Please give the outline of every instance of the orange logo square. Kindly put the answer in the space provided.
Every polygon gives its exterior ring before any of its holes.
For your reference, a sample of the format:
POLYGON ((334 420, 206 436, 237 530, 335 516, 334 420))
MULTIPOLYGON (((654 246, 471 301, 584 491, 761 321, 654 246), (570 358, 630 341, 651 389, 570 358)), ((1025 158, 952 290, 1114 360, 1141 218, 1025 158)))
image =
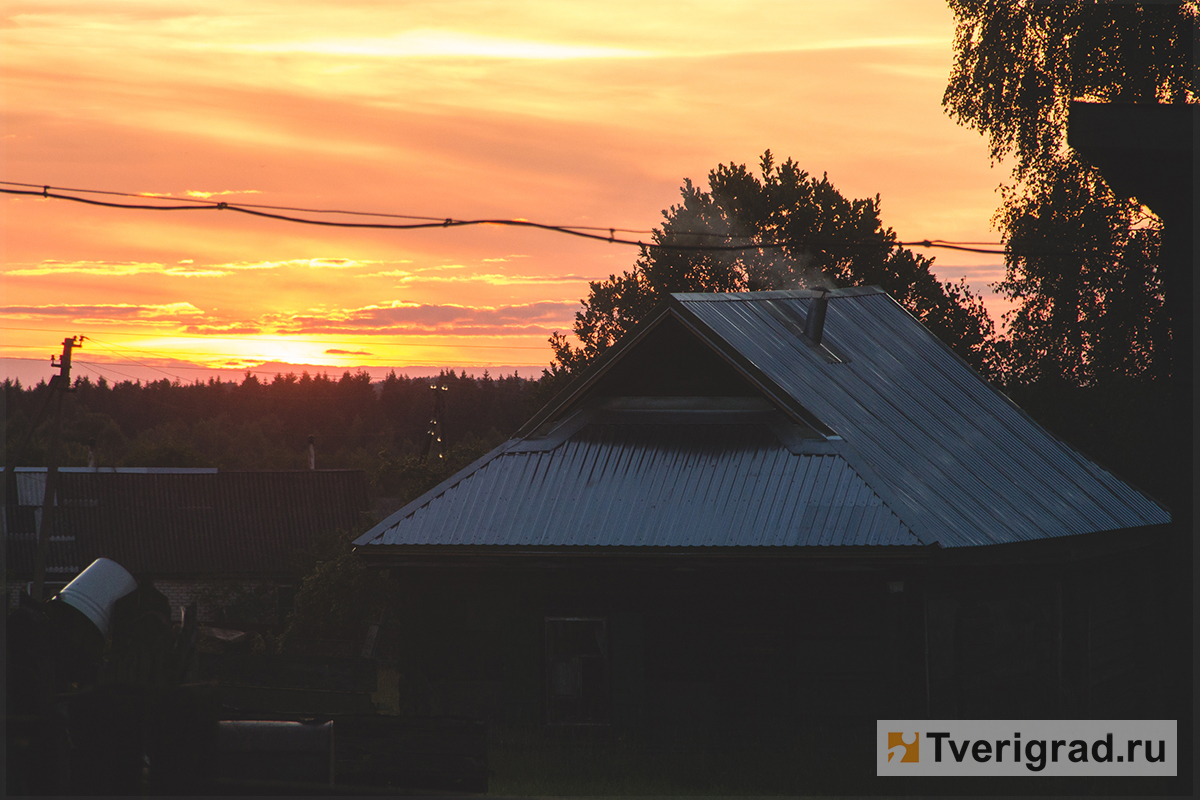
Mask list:
POLYGON ((898 756, 897 761, 902 762, 919 762, 919 734, 915 732, 910 733, 888 732, 888 763, 892 762, 894 756, 898 756))

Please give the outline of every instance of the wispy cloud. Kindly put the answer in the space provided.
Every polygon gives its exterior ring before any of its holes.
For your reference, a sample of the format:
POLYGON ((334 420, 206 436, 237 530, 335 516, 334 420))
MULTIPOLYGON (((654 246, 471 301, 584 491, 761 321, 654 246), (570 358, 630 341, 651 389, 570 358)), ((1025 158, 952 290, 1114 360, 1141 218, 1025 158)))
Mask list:
POLYGON ((373 355, 370 351, 362 350, 348 350, 332 348, 324 351, 326 355, 344 355, 367 356, 373 355))
POLYGON ((23 276, 31 277, 50 276, 63 276, 73 274, 106 277, 119 277, 149 274, 160 274, 178 277, 219 277, 229 274, 230 270, 210 267, 198 267, 191 263, 180 262, 174 265, 166 265, 157 262, 71 261, 46 260, 34 265, 5 270, 3 274, 8 277, 23 276))
POLYGON ((945 46, 945 39, 940 37, 916 36, 889 36, 887 37, 852 37, 811 42, 783 48, 787 51, 810 51, 889 48, 904 47, 922 47, 945 46))
POLYGON ((428 283, 477 283, 495 286, 528 285, 574 283, 595 280, 586 276, 573 274, 557 275, 535 275, 488 273, 480 273, 457 275, 445 275, 429 274, 423 271, 390 270, 374 273, 370 273, 361 277, 385 277, 396 278, 396 285, 404 285, 428 283))
MULTIPOLYGON (((149 274, 158 274, 176 277, 224 277, 238 272, 298 268, 321 270, 331 269, 344 270, 370 266, 380 262, 342 258, 317 257, 317 258, 247 262, 231 262, 215 264, 195 264, 192 259, 182 259, 172 265, 157 262, 69 261, 45 260, 35 265, 21 266, 3 271, 4 275, 13 277, 20 276, 32 277, 77 274, 108 277, 122 277, 149 274)), ((386 263, 409 263, 405 260, 394 260, 386 263)))
POLYGON ((248 189, 246 190, 221 190, 215 191, 187 190, 183 193, 185 196, 203 199, 206 199, 217 196, 221 196, 247 194, 261 194, 259 190, 248 189))
MULTIPOLYGON (((498 286, 576 283, 595 279, 584 275, 574 274, 508 274, 496 272, 474 272, 471 266, 456 263, 409 269, 395 269, 364 273, 362 278, 395 278, 398 286, 421 283, 475 283, 498 286)), ((515 254, 498 257, 480 258, 481 263, 503 263, 513 259, 530 258, 526 255, 515 254)))
MULTIPOLYGON (((249 262, 235 262, 209 265, 214 269, 225 270, 231 272, 243 270, 257 270, 295 268, 324 269, 350 269, 372 265, 380 262, 342 258, 316 257, 310 258, 249 262)), ((407 263, 405 260, 387 262, 390 263, 407 263)))
POLYGON ((261 327, 253 324, 241 323, 234 323, 226 325, 188 325, 184 331, 189 334, 210 335, 257 335, 263 332, 261 327))
POLYGON ((198 315, 204 313, 191 304, 184 302, 144 305, 126 304, 106 304, 76 305, 70 304, 52 305, 10 306, 0 307, 0 313, 9 315, 36 318, 70 318, 78 320, 112 320, 177 318, 198 315))
POLYGON ((409 333, 438 333, 456 335, 485 333, 490 335, 544 333, 555 328, 568 327, 578 306, 577 302, 544 302, 494 307, 447 304, 421 304, 395 301, 389 305, 373 305, 354 309, 322 310, 318 313, 271 316, 270 322, 279 333, 327 333, 371 335, 409 333))
POLYGON ((362 62, 383 59, 455 59, 539 61, 614 60, 708 57, 771 52, 797 52, 945 46, 945 37, 923 35, 847 36, 806 40, 798 37, 742 37, 696 36, 664 35, 646 38, 644 47, 586 44, 568 38, 552 41, 515 36, 505 37, 442 29, 414 29, 390 36, 352 36, 272 41, 217 43, 209 41, 193 41, 183 46, 193 50, 225 51, 232 54, 324 56, 362 62))
POLYGON ((263 53, 329 55, 362 58, 462 58, 548 60, 629 58, 644 57, 651 54, 646 51, 623 48, 486 36, 453 31, 426 29, 409 31, 389 37, 349 37, 345 38, 212 46, 242 52, 263 53))

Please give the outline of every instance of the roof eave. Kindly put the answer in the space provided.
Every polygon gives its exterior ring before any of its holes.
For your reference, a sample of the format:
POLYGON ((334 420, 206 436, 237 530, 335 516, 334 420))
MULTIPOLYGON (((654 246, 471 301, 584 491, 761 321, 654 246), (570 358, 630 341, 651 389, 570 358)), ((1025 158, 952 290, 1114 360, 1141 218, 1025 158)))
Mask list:
POLYGON ((445 563, 486 562, 525 563, 542 559, 577 563, 596 560, 666 562, 692 561, 709 563, 717 561, 775 562, 871 560, 888 561, 926 561, 942 549, 937 545, 857 546, 853 545, 791 547, 745 546, 689 546, 667 547, 631 546, 580 546, 477 545, 443 544, 439 545, 374 545, 360 551, 370 565, 380 568, 397 565, 445 563))
POLYGON ((945 547, 938 556, 938 563, 956 566, 991 566, 1043 563, 1070 563, 1099 557, 1123 554, 1164 543, 1170 535, 1172 523, 1153 524, 1002 543, 945 547))

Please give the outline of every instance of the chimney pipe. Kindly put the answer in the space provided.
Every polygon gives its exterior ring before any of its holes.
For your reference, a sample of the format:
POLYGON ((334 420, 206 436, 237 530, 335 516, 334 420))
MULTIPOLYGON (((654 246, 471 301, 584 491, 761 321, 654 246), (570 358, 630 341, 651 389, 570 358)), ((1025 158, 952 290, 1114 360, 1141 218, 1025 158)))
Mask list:
POLYGON ((308 439, 309 470, 315 470, 315 439, 314 435, 309 435, 308 439))
POLYGON ((804 334, 816 345, 821 344, 829 294, 823 290, 822 293, 812 298, 810 302, 805 322, 804 334))

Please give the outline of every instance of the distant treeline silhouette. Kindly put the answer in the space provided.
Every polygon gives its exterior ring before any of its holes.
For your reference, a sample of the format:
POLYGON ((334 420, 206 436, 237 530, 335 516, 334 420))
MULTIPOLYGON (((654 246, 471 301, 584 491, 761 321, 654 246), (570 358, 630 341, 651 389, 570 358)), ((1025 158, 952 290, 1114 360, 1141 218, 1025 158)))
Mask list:
MULTIPOLYGON (((64 400, 60 454, 60 466, 88 466, 91 447, 98 466, 175 467, 212 467, 235 470, 308 469, 308 436, 314 436, 317 468, 364 468, 378 497, 413 497, 504 440, 533 413, 548 387, 517 376, 471 376, 446 370, 435 376, 410 378, 393 374, 375 384, 364 370, 335 378, 325 374, 281 374, 265 382, 249 372, 240 383, 217 379, 189 384, 168 381, 111 383, 79 377, 64 400), (433 405, 431 385, 445 386, 441 416, 442 458, 435 453, 427 465, 419 461, 429 429, 433 405)), ((26 389, 16 380, 5 379, 6 464, 44 467, 49 449, 52 420, 43 417, 23 454, 14 453, 50 390, 44 382, 26 389)))
MULTIPOLYGON (((316 467, 364 469, 376 497, 411 500, 496 446, 513 433, 572 377, 561 369, 538 380, 448 372, 413 379, 393 374, 374 384, 367 373, 279 375, 266 382, 249 373, 240 383, 215 379, 189 384, 168 381, 111 383, 80 378, 64 398, 60 466, 87 466, 92 442, 97 466, 172 467, 214 467, 233 470, 280 470, 308 468, 308 436, 315 436, 316 467), (433 406, 431 384, 445 387, 441 418, 442 456, 420 462, 433 406)), ((1161 500, 1168 469, 1162 453, 1178 432, 1170 426, 1144 423, 1168 418, 1171 402, 1166 381, 1123 380, 1087 388, 1046 377, 1034 383, 1007 387, 1007 394, 1042 424, 1079 450, 1161 500)), ((42 419, 24 454, 15 453, 49 390, 44 382, 30 389, 6 378, 6 464, 45 466, 51 430, 50 419, 42 419)))

